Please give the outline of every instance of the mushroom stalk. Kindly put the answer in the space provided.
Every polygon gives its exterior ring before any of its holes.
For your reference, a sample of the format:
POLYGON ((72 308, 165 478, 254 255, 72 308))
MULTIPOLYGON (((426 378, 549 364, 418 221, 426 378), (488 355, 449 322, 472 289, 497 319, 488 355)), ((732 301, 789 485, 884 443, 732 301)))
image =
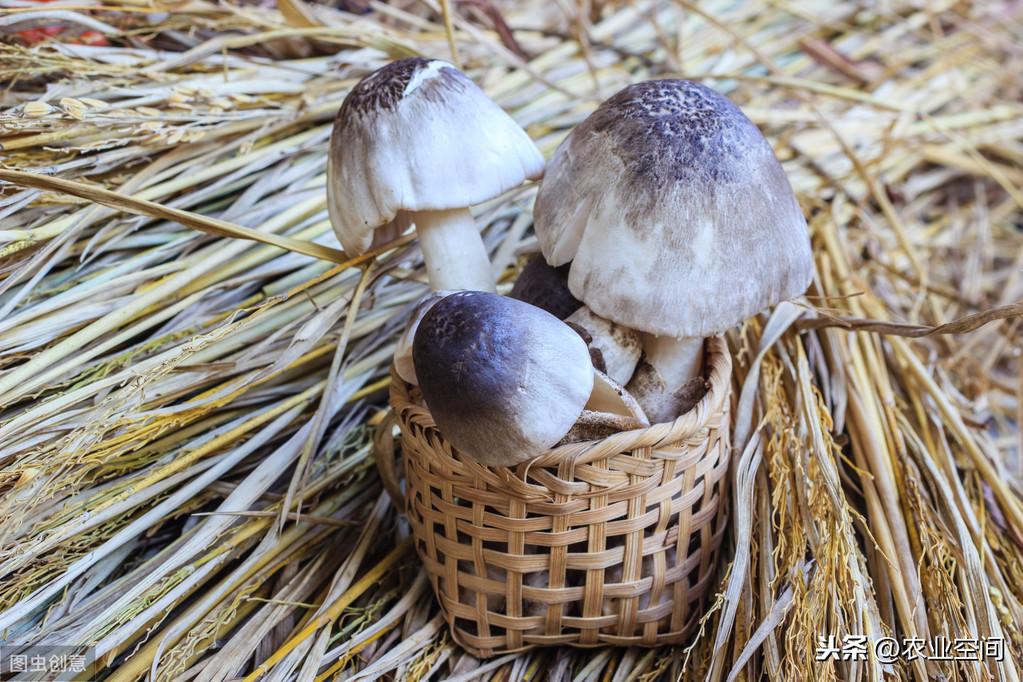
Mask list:
POLYGON ((699 337, 688 337, 676 338, 668 336, 657 336, 646 334, 643 340, 643 350, 647 361, 660 375, 670 389, 676 389, 689 379, 699 376, 702 366, 704 339, 699 337))
POLYGON ((644 356, 627 386, 653 424, 671 421, 692 407, 702 392, 701 371, 704 339, 697 337, 674 338, 669 336, 657 336, 645 334, 642 339, 644 356))
POLYGON ((432 290, 469 290, 495 292, 496 288, 489 258, 471 212, 466 207, 448 210, 426 211, 415 211, 412 215, 421 246, 432 290))

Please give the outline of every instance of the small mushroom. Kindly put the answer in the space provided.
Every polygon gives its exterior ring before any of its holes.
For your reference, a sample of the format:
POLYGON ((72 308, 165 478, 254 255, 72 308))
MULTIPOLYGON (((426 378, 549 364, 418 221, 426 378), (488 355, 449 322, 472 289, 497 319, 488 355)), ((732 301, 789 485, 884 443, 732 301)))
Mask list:
POLYGON ((488 255, 468 207, 488 200, 543 173, 543 158, 527 134, 465 75, 448 62, 411 57, 391 63, 361 80, 345 99, 335 119, 329 147, 327 178, 328 209, 332 226, 347 254, 355 256, 372 247, 376 228, 386 228, 389 236, 414 222, 432 289, 494 291, 495 285, 488 255))
POLYGON ((563 320, 578 310, 583 304, 570 293, 567 282, 569 266, 565 265, 555 268, 548 265, 541 254, 535 254, 529 258, 517 277, 509 296, 538 307, 563 320))
POLYGON ((422 394, 440 431, 457 450, 488 466, 511 466, 532 459, 561 440, 579 418, 591 396, 595 377, 586 346, 580 337, 553 315, 521 301, 485 292, 468 291, 451 294, 436 302, 421 320, 413 341, 413 359, 422 394))
POLYGON ((597 315, 643 333, 643 356, 649 368, 643 380, 627 384, 654 422, 670 421, 679 415, 692 394, 684 384, 700 377, 705 337, 721 333, 767 307, 803 293, 812 279, 813 261, 805 220, 781 164, 759 130, 733 103, 710 88, 683 80, 659 80, 630 85, 603 103, 561 143, 547 167, 534 210, 535 229, 546 261, 556 268, 570 262, 568 289, 597 315))

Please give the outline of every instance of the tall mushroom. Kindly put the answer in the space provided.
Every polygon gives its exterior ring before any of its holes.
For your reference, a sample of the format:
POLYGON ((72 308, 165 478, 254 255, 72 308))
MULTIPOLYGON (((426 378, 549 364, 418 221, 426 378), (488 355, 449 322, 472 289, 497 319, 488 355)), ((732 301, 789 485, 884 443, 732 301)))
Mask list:
POLYGON ((569 289, 598 315, 645 333, 643 340, 644 361, 629 387, 654 422, 674 419, 692 396, 686 383, 700 374, 704 337, 718 334, 765 308, 804 292, 812 278, 813 262, 805 220, 784 171, 759 129, 729 100, 708 87, 681 80, 659 80, 630 85, 606 101, 565 139, 548 165, 533 214, 542 253, 553 267, 570 262, 569 289))
POLYGON ((348 255, 359 255, 373 246, 375 229, 386 228, 389 237, 414 222, 432 289, 495 290, 488 256, 469 209, 543 173, 543 158, 527 134, 465 75, 446 61, 411 58, 393 62, 362 79, 345 99, 335 119, 329 147, 327 187, 329 220, 348 255))

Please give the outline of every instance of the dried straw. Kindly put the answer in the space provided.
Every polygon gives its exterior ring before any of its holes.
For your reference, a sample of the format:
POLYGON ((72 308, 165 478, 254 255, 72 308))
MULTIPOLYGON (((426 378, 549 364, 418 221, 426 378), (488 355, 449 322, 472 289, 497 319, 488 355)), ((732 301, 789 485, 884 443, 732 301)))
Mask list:
MULTIPOLYGON (((11 644, 92 644, 109 679, 350 679, 643 680, 666 679, 1019 679, 1023 656, 1023 372, 1020 307, 1023 296, 1023 75, 1019 50, 1023 9, 1009 2, 851 3, 654 0, 561 2, 346 0, 332 7, 291 0, 279 4, 55 2, 42 7, 2 0, 3 32, 56 23, 105 33, 114 46, 0 43, 0 445, 0 625, 11 644), (331 116, 356 79, 390 59, 413 54, 450 58, 454 50, 465 69, 528 130, 546 154, 601 100, 633 80, 680 75, 709 83, 739 102, 773 142, 809 217, 819 272, 806 299, 750 321, 730 335, 736 378, 734 525, 717 601, 690 649, 537 650, 480 663, 453 645, 373 467, 372 432, 385 402, 389 360, 401 316, 426 288, 419 251, 408 238, 351 261, 337 250, 324 207, 325 152, 331 116), (814 661, 818 637, 1005 637, 1003 661, 814 661)), ((477 208, 502 283, 513 277, 516 252, 527 243, 533 186, 477 208)))

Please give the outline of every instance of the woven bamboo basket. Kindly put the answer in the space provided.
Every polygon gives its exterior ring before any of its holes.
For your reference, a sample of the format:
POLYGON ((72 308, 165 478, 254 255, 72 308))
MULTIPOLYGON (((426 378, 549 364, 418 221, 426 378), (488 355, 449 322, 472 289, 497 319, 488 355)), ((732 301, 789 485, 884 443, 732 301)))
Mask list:
POLYGON ((392 373, 390 402, 400 431, 406 482, 404 501, 416 547, 455 640, 473 655, 483 658, 536 646, 665 645, 683 643, 702 614, 704 600, 714 580, 718 550, 725 528, 726 479, 730 454, 729 430, 730 358, 722 338, 711 338, 706 345, 708 392, 697 406, 673 422, 613 435, 600 441, 562 445, 517 468, 488 468, 457 454, 443 438, 417 390, 392 373))

